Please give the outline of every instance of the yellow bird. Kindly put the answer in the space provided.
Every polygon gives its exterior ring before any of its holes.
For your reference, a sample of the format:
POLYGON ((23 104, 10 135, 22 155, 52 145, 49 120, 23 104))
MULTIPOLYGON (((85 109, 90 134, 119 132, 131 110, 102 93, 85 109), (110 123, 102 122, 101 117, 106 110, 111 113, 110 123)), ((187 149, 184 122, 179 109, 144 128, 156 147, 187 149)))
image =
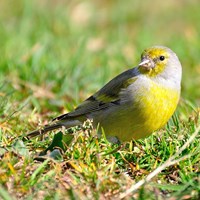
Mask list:
POLYGON ((148 136, 153 132, 163 127, 173 114, 179 101, 181 88, 182 67, 178 58, 172 50, 163 46, 155 46, 145 49, 141 56, 141 61, 137 67, 128 70, 115 77, 102 88, 83 102, 73 111, 55 118, 52 123, 39 130, 33 131, 26 136, 30 138, 58 128, 64 127, 69 128, 73 126, 81 125, 85 120, 90 119, 93 121, 93 126, 98 127, 98 133, 101 134, 103 130, 110 141, 116 141, 116 138, 121 141, 128 141, 132 139, 138 139, 148 136))

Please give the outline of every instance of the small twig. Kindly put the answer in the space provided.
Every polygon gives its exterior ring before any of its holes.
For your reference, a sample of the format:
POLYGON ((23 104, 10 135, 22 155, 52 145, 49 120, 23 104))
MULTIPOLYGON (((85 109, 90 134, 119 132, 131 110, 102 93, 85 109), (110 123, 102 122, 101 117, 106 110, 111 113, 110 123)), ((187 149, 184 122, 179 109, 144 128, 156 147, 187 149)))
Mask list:
POLYGON ((130 188, 123 193, 120 194, 120 199, 122 199, 124 198, 133 192, 134 192, 138 189, 143 185, 146 183, 150 182, 149 181, 163 170, 168 167, 177 163, 185 159, 190 157, 191 155, 191 154, 184 156, 178 159, 175 159, 176 157, 184 151, 189 144, 191 144, 191 143, 198 134, 200 130, 200 126, 198 126, 195 131, 191 136, 187 142, 172 156, 165 162, 160 166, 153 171, 144 179, 143 179, 130 187, 130 188))

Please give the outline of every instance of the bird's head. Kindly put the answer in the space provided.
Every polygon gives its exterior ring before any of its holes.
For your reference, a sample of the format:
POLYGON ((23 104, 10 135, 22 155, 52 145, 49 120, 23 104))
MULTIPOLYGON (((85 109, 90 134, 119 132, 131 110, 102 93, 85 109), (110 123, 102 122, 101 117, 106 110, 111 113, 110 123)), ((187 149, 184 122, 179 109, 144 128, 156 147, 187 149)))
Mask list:
POLYGON ((138 66, 138 69, 141 74, 145 74, 151 77, 161 76, 169 78, 172 74, 177 73, 181 76, 181 65, 178 58, 174 52, 170 49, 166 47, 162 46, 156 46, 149 48, 145 49, 141 56, 141 61, 138 66))

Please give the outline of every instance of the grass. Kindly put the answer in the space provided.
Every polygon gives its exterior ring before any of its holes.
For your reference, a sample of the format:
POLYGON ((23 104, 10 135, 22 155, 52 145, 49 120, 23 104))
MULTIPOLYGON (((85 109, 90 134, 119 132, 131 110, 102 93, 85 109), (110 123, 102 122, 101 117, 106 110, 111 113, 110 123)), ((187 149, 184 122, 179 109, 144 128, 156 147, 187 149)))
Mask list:
MULTIPOLYGON (((168 1, 164 2, 154 1, 154 6, 150 0, 142 2, 138 0, 125 2, 119 1, 56 1, 22 0, 12 1, 1 0, 0 5, 0 129, 0 198, 6 199, 119 199, 121 194, 161 165, 180 149, 195 131, 199 124, 200 86, 199 71, 200 60, 199 56, 200 46, 199 1, 168 1), (122 147, 108 143, 104 137, 98 139, 94 131, 87 123, 84 130, 76 129, 70 130, 76 134, 70 145, 65 145, 65 150, 59 161, 47 156, 42 162, 34 159, 39 153, 47 148, 55 138, 54 134, 59 132, 50 133, 43 138, 35 138, 30 141, 23 141, 21 136, 34 129, 45 124, 59 114, 70 111, 82 101, 101 87, 114 76, 138 63, 143 49, 156 44, 160 44, 168 46, 176 52, 182 63, 183 67, 182 96, 176 113, 165 128, 142 140, 123 143, 122 147)), ((199 170, 200 166, 199 141, 199 134, 190 144, 176 159, 188 155, 192 156, 166 168, 149 182, 130 195, 125 199, 198 199, 200 192, 200 181, 199 170)))

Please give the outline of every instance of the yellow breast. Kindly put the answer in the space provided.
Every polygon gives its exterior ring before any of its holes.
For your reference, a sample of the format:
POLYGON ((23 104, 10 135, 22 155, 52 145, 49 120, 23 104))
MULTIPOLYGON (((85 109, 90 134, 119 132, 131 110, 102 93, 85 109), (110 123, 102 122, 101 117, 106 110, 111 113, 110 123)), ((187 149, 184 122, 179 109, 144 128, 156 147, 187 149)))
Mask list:
POLYGON ((148 91, 144 92, 144 95, 140 96, 140 98, 137 111, 138 114, 136 119, 138 124, 140 124, 140 125, 136 127, 135 132, 138 134, 134 134, 134 139, 139 139, 137 138, 145 137, 152 133, 152 132, 161 128, 166 124, 169 119, 173 114, 177 106, 179 99, 180 92, 178 90, 156 84, 156 83, 152 82, 148 91))

